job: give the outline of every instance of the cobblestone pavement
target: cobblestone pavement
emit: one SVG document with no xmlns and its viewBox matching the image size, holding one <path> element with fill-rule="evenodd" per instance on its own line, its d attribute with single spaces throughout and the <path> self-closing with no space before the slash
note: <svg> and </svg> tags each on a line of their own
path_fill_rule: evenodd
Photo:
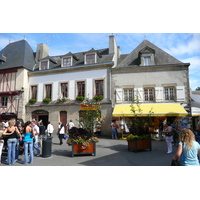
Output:
<svg viewBox="0 0 200 200">
<path fill-rule="evenodd" d="M 72 157 L 71 152 L 72 147 L 71 147 L 66 144 L 66 140 L 63 140 L 63 145 L 59 145 L 59 139 L 55 135 L 52 140 L 52 153 L 51 157 L 45 158 L 41 157 L 34 157 L 34 164 L 22 165 L 23 156 L 19 154 L 19 160 L 15 164 L 10 166 L 170 166 L 171 160 L 176 151 L 177 147 L 173 146 L 173 154 L 167 154 L 167 146 L 165 141 L 152 140 L 152 151 L 147 150 L 135 153 L 136 152 L 128 151 L 127 142 L 128 141 L 121 139 L 99 138 L 101 140 L 96 145 L 96 156 L 90 155 L 86 155 L 76 156 Z M 2 162 L 0 166 L 8 166 L 5 161 L 8 153 L 3 152 L 2 157 Z"/>
</svg>

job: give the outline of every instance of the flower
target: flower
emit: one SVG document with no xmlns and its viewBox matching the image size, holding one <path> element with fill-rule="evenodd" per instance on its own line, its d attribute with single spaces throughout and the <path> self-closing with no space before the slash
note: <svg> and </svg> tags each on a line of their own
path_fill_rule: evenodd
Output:
<svg viewBox="0 0 200 200">
<path fill-rule="evenodd" d="M 131 141 L 139 139 L 145 139 L 149 138 L 149 137 L 148 133 L 147 135 L 141 135 L 139 136 L 137 135 L 130 134 L 128 135 L 126 140 L 129 141 Z"/>
<path fill-rule="evenodd" d="M 70 146 L 73 144 L 71 143 L 77 143 L 82 145 L 81 148 L 82 150 L 86 149 L 89 145 L 90 142 L 99 142 L 98 138 L 94 136 L 93 136 L 86 131 L 86 130 L 82 128 L 78 128 L 74 127 L 69 130 L 69 137 L 66 143 Z"/>
</svg>

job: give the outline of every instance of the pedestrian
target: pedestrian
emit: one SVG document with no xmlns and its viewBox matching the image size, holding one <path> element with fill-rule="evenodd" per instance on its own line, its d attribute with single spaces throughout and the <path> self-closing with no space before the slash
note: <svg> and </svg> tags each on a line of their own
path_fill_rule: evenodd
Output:
<svg viewBox="0 0 200 200">
<path fill-rule="evenodd" d="M 1 159 L 2 151 L 4 143 L 3 135 L 2 135 L 4 131 L 5 128 L 4 127 L 2 123 L 0 123 L 0 162 L 1 164 Z"/>
<path fill-rule="evenodd" d="M 63 140 L 62 142 L 65 131 L 64 130 L 64 126 L 61 121 L 60 123 L 59 121 L 58 132 L 59 133 L 57 133 L 60 141 L 60 145 L 64 144 L 63 143 Z"/>
<path fill-rule="evenodd" d="M 74 123 L 73 123 L 71 119 L 70 121 L 67 125 L 68 131 L 73 127 L 75 127 Z"/>
<path fill-rule="evenodd" d="M 200 122 L 199 122 L 196 127 L 196 131 L 194 132 L 196 141 L 200 144 Z"/>
<path fill-rule="evenodd" d="M 19 154 L 19 149 L 20 143 L 23 141 L 18 138 L 17 139 L 16 150 L 15 155 L 15 159 L 18 160 Z M 18 121 L 16 122 L 16 126 L 21 135 L 22 135 L 22 128 L 21 123 L 22 122 Z"/>
<path fill-rule="evenodd" d="M 51 122 L 48 122 L 47 131 L 48 136 L 52 137 L 50 136 L 53 134 L 54 128 Z"/>
<path fill-rule="evenodd" d="M 176 119 L 175 119 L 171 125 L 172 129 L 172 134 L 173 140 L 172 144 L 178 146 L 178 123 Z"/>
<path fill-rule="evenodd" d="M 117 130 L 118 126 L 116 122 L 116 120 L 112 120 L 111 124 L 112 132 L 112 139 L 115 139 L 113 138 L 117 139 Z"/>
<path fill-rule="evenodd" d="M 166 128 L 164 128 L 163 133 L 165 133 L 165 138 L 167 145 L 167 149 L 168 149 L 167 153 L 172 153 L 172 140 L 173 142 L 172 135 L 172 128 L 170 124 L 170 122 L 167 122 Z"/>
<path fill-rule="evenodd" d="M 38 146 L 39 142 L 39 138 L 38 137 L 40 132 L 39 131 L 39 127 L 37 125 L 35 120 L 32 120 L 31 124 L 34 131 L 34 135 L 35 135 L 33 143 L 34 149 L 36 149 L 37 153 L 34 155 L 39 156 L 40 156 L 40 151 L 41 153 L 40 149 L 39 144 Z"/>
<path fill-rule="evenodd" d="M 178 160 L 183 154 L 184 159 L 181 159 L 183 165 L 186 166 L 199 166 L 198 154 L 200 154 L 200 145 L 199 143 L 195 141 L 194 133 L 189 129 L 182 129 L 180 133 L 180 140 L 177 151 L 174 157 L 173 156 L 173 160 Z"/>
<path fill-rule="evenodd" d="M 22 137 L 20 133 L 15 125 L 16 124 L 16 120 L 15 119 L 11 119 L 9 122 L 9 126 L 4 130 L 3 135 L 7 136 L 8 137 L 7 144 L 8 149 L 7 164 L 10 165 L 15 163 L 16 161 L 15 153 L 16 153 L 17 138 L 20 138 L 21 141 Z"/>
<path fill-rule="evenodd" d="M 24 136 L 23 140 L 24 144 L 24 155 L 23 164 L 27 164 L 28 163 L 32 164 L 34 159 L 34 152 L 33 141 L 35 137 L 35 133 L 32 127 L 32 123 L 29 121 L 28 120 L 25 124 L 24 129 Z M 30 155 L 29 162 L 28 160 L 28 150 Z"/>
<path fill-rule="evenodd" d="M 159 122 L 160 120 L 159 125 L 159 138 L 161 142 L 163 139 L 162 132 L 164 127 L 163 122 L 160 118 Z"/>
</svg>

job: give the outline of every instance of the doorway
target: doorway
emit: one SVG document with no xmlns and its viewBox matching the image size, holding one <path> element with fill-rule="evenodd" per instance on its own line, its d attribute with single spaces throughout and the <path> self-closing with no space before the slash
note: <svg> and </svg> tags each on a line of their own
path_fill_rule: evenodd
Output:
<svg viewBox="0 0 200 200">
<path fill-rule="evenodd" d="M 67 121 L 67 111 L 60 111 L 60 122 L 62 122 L 62 125 L 63 123 L 65 130 L 65 134 L 67 131 L 66 127 Z"/>
<path fill-rule="evenodd" d="M 42 120 L 43 124 L 45 127 L 46 129 L 47 127 L 49 118 L 49 114 L 48 111 L 42 110 L 37 110 L 33 112 L 32 113 L 32 119 L 36 119 L 34 120 L 38 121 Z"/>
</svg>

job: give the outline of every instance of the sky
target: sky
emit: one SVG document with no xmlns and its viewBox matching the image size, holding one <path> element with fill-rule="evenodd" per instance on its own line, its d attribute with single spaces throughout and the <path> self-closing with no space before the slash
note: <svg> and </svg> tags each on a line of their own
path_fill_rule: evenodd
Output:
<svg viewBox="0 0 200 200">
<path fill-rule="evenodd" d="M 91 50 L 91 48 L 98 49 L 104 48 L 108 48 L 109 44 L 109 35 L 114 34 L 117 44 L 120 48 L 121 54 L 128 54 L 132 51 L 145 39 L 149 40 L 149 41 L 179 60 L 185 63 L 190 63 L 189 71 L 190 87 L 193 90 L 200 86 L 200 33 L 0 33 L 0 50 L 2 49 L 11 42 L 14 42 L 25 38 L 28 42 L 34 51 L 36 51 L 37 44 L 44 43 L 48 45 L 50 49 L 50 56 L 62 55 L 70 52 L 74 53 Z"/>
</svg>

